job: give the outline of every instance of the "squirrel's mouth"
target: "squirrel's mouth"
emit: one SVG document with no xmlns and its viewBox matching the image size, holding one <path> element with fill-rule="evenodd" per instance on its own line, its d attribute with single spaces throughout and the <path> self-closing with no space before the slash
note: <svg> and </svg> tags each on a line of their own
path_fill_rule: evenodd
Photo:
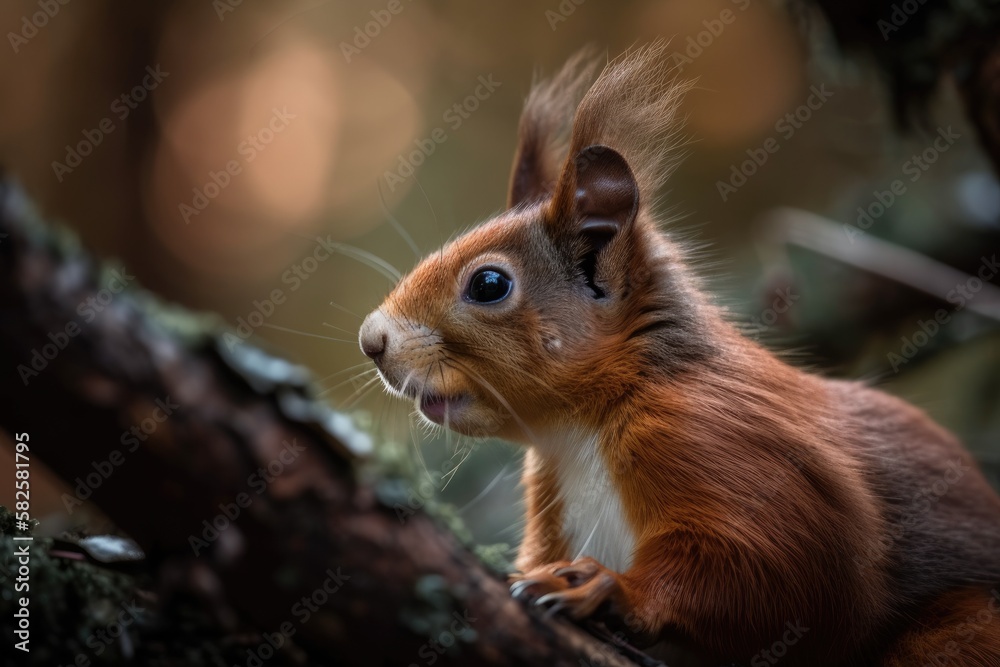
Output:
<svg viewBox="0 0 1000 667">
<path fill-rule="evenodd" d="M 437 424 L 446 425 L 446 422 L 451 422 L 457 417 L 461 410 L 470 404 L 472 398 L 467 394 L 447 395 L 432 393 L 423 393 L 419 396 L 418 403 L 420 412 L 429 420 Z"/>
</svg>

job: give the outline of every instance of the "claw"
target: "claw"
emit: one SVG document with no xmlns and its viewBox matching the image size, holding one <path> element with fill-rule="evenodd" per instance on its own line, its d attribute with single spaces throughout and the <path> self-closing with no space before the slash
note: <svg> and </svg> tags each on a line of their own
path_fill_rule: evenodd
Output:
<svg viewBox="0 0 1000 667">
<path fill-rule="evenodd" d="M 571 582 L 571 585 L 575 586 L 594 577 L 601 568 L 597 564 L 587 561 L 582 561 L 571 564 L 554 571 L 555 576 L 565 578 Z"/>
<path fill-rule="evenodd" d="M 511 584 L 510 588 L 510 592 L 513 597 L 519 598 L 526 588 L 539 583 L 537 580 L 531 579 L 522 579 Z"/>
<path fill-rule="evenodd" d="M 603 569 L 599 563 L 591 558 L 587 557 L 583 557 L 558 569 L 556 575 L 561 572 L 587 574 L 592 575 Z"/>
<path fill-rule="evenodd" d="M 558 604 L 554 606 L 561 607 L 560 598 L 563 596 L 559 593 L 549 593 L 544 595 L 543 595 L 533 602 L 535 606 L 544 606 L 551 602 L 557 602 Z"/>
<path fill-rule="evenodd" d="M 543 609 L 546 616 L 561 614 L 578 620 L 593 615 L 603 605 L 620 592 L 618 574 L 609 570 L 592 558 L 585 557 L 572 562 L 557 562 L 531 570 L 521 576 L 526 577 L 515 581 L 509 586 L 512 596 L 536 608 Z"/>
<path fill-rule="evenodd" d="M 558 601 L 546 610 L 543 614 L 544 618 L 550 619 L 555 616 L 563 612 L 565 608 L 565 604 L 561 601 Z"/>
</svg>

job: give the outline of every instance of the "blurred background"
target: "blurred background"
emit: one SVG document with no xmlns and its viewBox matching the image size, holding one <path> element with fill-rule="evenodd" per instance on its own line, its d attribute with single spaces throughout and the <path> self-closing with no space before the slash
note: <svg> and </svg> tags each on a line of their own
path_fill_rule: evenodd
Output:
<svg viewBox="0 0 1000 667">
<path fill-rule="evenodd" d="M 503 208 L 520 107 L 536 72 L 551 73 L 581 47 L 591 43 L 613 57 L 632 45 L 668 36 L 676 67 L 699 84 L 686 101 L 688 154 L 662 194 L 671 232 L 705 246 L 699 256 L 708 285 L 750 335 L 805 365 L 837 377 L 864 378 L 917 404 L 967 442 L 996 483 L 1000 469 L 1000 298 L 987 261 L 1000 249 L 1000 188 L 949 80 L 937 88 L 903 133 L 885 83 L 866 61 L 843 57 L 821 16 L 806 6 L 755 0 L 549 0 L 527 3 L 401 0 L 271 2 L 236 0 L 142 3 L 9 0 L 0 10 L 0 164 L 22 182 L 45 216 L 65 221 L 89 248 L 166 300 L 214 313 L 240 336 L 313 368 L 323 397 L 376 430 L 392 453 L 430 481 L 421 487 L 455 505 L 478 543 L 516 546 L 520 536 L 519 450 L 503 443 L 466 441 L 428 433 L 413 424 L 410 405 L 389 399 L 375 383 L 355 340 L 360 321 L 389 291 L 393 269 L 404 272 L 448 238 Z M 78 526 L 101 531 L 103 519 L 89 501 L 69 516 L 59 495 L 67 488 L 50 478 L 43 489 L 36 467 L 34 508 L 43 535 Z M 11 468 L 10 442 L 0 435 L 2 468 Z M 0 504 L 12 505 L 13 488 L 0 488 Z"/>
</svg>

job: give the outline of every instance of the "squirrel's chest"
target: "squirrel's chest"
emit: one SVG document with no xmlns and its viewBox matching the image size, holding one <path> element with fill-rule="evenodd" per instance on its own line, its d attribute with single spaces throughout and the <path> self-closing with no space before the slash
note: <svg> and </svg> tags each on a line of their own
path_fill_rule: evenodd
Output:
<svg viewBox="0 0 1000 667">
<path fill-rule="evenodd" d="M 613 571 L 624 572 L 631 567 L 635 545 L 634 531 L 626 519 L 620 495 L 609 474 L 608 467 L 600 453 L 598 435 L 573 433 L 558 439 L 547 454 L 553 456 L 559 485 L 558 494 L 562 502 L 561 528 L 570 548 L 570 559 L 589 555 Z"/>
</svg>

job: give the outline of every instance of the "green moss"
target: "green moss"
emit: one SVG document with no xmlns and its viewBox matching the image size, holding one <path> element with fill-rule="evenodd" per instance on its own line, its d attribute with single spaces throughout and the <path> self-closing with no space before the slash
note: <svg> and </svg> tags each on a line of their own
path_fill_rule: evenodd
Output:
<svg viewBox="0 0 1000 667">
<path fill-rule="evenodd" d="M 489 568 L 498 574 L 505 576 L 515 571 L 513 564 L 507 556 L 511 549 L 510 545 L 506 543 L 499 543 L 490 545 L 479 545 L 475 547 L 474 551 L 479 559 Z"/>
<path fill-rule="evenodd" d="M 411 451 L 405 443 L 387 440 L 374 447 L 373 456 L 359 466 L 359 477 L 366 483 L 372 486 L 380 502 L 394 513 L 399 521 L 403 523 L 418 512 L 426 513 L 456 536 L 461 543 L 470 550 L 489 568 L 500 576 L 505 576 L 515 569 L 506 554 L 510 549 L 509 544 L 481 545 L 475 544 L 471 533 L 453 504 L 439 500 L 437 490 L 424 473 L 418 469 Z M 352 414 L 355 423 L 361 428 L 370 430 L 373 425 L 370 414 L 359 411 Z"/>
<path fill-rule="evenodd" d="M 460 643 L 472 643 L 477 639 L 477 633 L 466 619 L 468 615 L 464 613 L 461 601 L 465 599 L 468 590 L 463 586 L 452 586 L 440 575 L 427 575 L 418 579 L 415 586 L 415 604 L 400 610 L 400 621 L 417 634 L 425 637 L 431 642 L 439 642 L 439 648 L 458 652 Z"/>
<path fill-rule="evenodd" d="M 5 507 L 0 506 L 0 598 L 0 631 L 6 638 L 14 637 L 14 613 L 20 606 L 17 599 L 28 596 L 31 638 L 29 654 L 16 650 L 10 641 L 5 642 L 5 649 L 18 657 L 17 664 L 46 666 L 72 664 L 78 654 L 85 654 L 93 665 L 120 664 L 123 657 L 121 641 L 105 645 L 96 634 L 115 622 L 123 604 L 131 603 L 136 597 L 135 583 L 130 577 L 83 562 L 50 556 L 51 540 L 37 538 L 30 542 L 14 541 L 12 532 L 14 517 Z M 20 551 L 26 544 L 29 556 L 27 579 L 18 573 Z"/>
<path fill-rule="evenodd" d="M 154 588 L 147 575 L 131 576 L 87 562 L 50 554 L 54 541 L 37 537 L 31 542 L 13 541 L 13 515 L 0 505 L 0 631 L 7 639 L 0 650 L 2 664 L 45 667 L 87 665 L 95 667 L 130 665 L 183 665 L 191 667 L 219 667 L 244 663 L 246 646 L 256 646 L 260 641 L 251 633 L 243 634 L 238 642 L 221 631 L 201 600 L 177 598 L 164 608 L 152 609 L 144 602 L 154 598 L 144 591 Z M 18 597 L 29 596 L 30 653 L 14 648 L 14 613 L 19 608 Z M 14 551 L 29 543 L 30 569 L 27 581 L 18 582 L 18 563 Z M 276 655 L 267 665 L 273 667 L 290 664 Z M 28 584 L 28 591 L 14 590 L 17 583 Z"/>
</svg>

